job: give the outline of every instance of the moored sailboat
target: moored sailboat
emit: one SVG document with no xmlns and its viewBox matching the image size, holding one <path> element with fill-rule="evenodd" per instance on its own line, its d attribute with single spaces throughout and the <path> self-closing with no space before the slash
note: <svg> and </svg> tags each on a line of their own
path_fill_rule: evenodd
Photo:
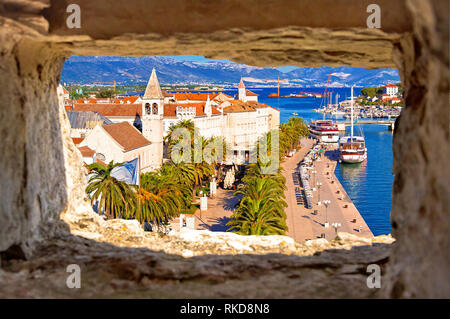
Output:
<svg viewBox="0 0 450 319">
<path fill-rule="evenodd" d="M 362 136 L 355 136 L 354 134 L 353 101 L 353 86 L 351 89 L 351 132 L 350 136 L 344 136 L 339 140 L 339 144 L 340 160 L 345 163 L 359 163 L 364 161 L 367 157 L 367 150 L 365 146 L 365 138 Z"/>
</svg>

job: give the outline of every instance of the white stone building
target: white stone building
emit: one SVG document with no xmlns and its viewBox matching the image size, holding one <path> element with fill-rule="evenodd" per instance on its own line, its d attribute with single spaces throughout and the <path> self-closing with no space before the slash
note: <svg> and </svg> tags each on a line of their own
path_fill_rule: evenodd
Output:
<svg viewBox="0 0 450 319">
<path fill-rule="evenodd" d="M 267 105 L 256 102 L 249 102 L 245 103 L 239 100 L 224 103 L 228 104 L 223 106 L 223 111 L 226 118 L 226 122 L 224 132 L 225 139 L 231 148 L 233 156 L 232 162 L 240 164 L 247 163 L 251 152 L 254 148 L 259 138 L 268 132 L 279 128 L 279 110 L 273 108 Z"/>
<path fill-rule="evenodd" d="M 396 97 L 398 93 L 398 86 L 390 83 L 384 86 L 383 87 L 383 94 L 389 95 L 391 97 Z"/>
</svg>

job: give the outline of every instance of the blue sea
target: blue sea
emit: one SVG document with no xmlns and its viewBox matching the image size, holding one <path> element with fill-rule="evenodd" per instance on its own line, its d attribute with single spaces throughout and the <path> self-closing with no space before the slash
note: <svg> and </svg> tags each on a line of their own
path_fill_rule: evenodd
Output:
<svg viewBox="0 0 450 319">
<path fill-rule="evenodd" d="M 359 164 L 338 164 L 335 172 L 337 177 L 367 223 L 374 235 L 389 234 L 391 230 L 390 218 L 392 185 L 393 181 L 392 167 L 393 163 L 392 142 L 392 132 L 384 125 L 362 125 L 354 128 L 357 133 L 361 129 L 365 137 L 368 157 L 366 162 Z M 307 122 L 316 119 L 321 119 L 323 115 L 312 110 L 321 106 L 321 98 L 267 98 L 268 94 L 277 92 L 277 88 L 268 88 L 260 89 L 248 88 L 259 95 L 259 101 L 281 110 L 281 122 L 287 122 L 294 111 Z M 280 88 L 280 96 L 287 95 L 292 93 L 307 92 L 323 93 L 325 88 Z M 338 93 L 338 101 L 350 99 L 350 88 L 332 88 L 333 94 L 333 104 Z M 237 94 L 237 90 L 224 92 L 232 96 Z M 360 89 L 354 88 L 354 96 L 360 95 Z"/>
</svg>

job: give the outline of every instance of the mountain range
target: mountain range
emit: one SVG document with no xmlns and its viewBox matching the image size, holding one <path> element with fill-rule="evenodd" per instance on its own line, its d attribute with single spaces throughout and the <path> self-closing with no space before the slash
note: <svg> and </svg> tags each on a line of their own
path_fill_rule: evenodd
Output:
<svg viewBox="0 0 450 319">
<path fill-rule="evenodd" d="M 371 87 L 400 82 L 400 78 L 396 69 L 380 69 L 370 70 L 346 66 L 340 67 L 296 68 L 288 72 L 282 72 L 274 67 L 255 67 L 237 63 L 222 61 L 201 62 L 189 61 L 181 61 L 171 57 L 124 57 L 90 56 L 73 56 L 66 61 L 61 77 L 61 82 L 68 84 L 111 84 L 115 81 L 119 84 L 146 84 L 153 68 L 156 68 L 157 74 L 161 84 L 211 84 L 231 86 L 236 86 L 242 77 L 248 86 L 275 86 L 279 77 L 282 86 L 310 87 L 322 87 L 326 85 L 330 74 L 330 87 L 342 87 L 354 85 L 360 87 Z"/>
</svg>

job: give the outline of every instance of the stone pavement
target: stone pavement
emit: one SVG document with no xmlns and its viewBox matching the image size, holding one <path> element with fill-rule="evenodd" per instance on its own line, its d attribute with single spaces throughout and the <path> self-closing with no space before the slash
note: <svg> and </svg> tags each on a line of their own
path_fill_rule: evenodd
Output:
<svg viewBox="0 0 450 319">
<path fill-rule="evenodd" d="M 285 194 L 288 205 L 286 211 L 289 230 L 288 235 L 292 237 L 297 241 L 302 242 L 305 240 L 319 238 L 324 234 L 325 238 L 330 240 L 336 236 L 336 232 L 332 225 L 335 222 L 340 223 L 339 231 L 347 232 L 362 237 L 373 237 L 372 233 L 353 203 L 348 196 L 343 187 L 335 176 L 334 171 L 336 167 L 338 151 L 334 148 L 326 152 L 324 156 L 314 162 L 315 177 L 311 173 L 311 188 L 316 182 L 321 182 L 320 193 L 318 187 L 313 192 L 313 205 L 312 209 L 307 209 L 304 204 L 303 189 L 298 183 L 297 165 L 309 150 L 312 146 L 308 139 L 306 142 L 308 146 L 303 148 L 292 157 L 282 164 L 284 171 L 283 173 L 287 180 L 286 185 L 289 187 Z M 327 210 L 323 204 L 323 200 L 331 200 Z M 325 222 L 328 220 L 329 227 L 325 227 Z M 318 205 L 320 195 L 321 204 Z"/>
</svg>

